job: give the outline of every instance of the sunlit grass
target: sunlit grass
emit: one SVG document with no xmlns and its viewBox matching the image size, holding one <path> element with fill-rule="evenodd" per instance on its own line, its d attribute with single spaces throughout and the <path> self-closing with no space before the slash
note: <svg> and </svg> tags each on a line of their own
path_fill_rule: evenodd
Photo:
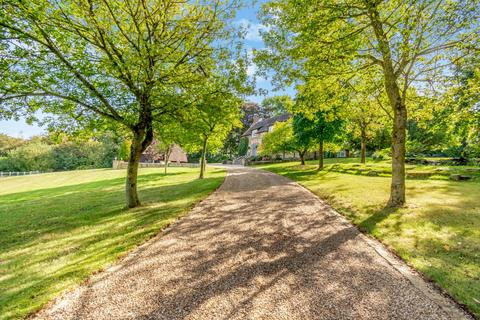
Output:
<svg viewBox="0 0 480 320">
<path fill-rule="evenodd" d="M 467 182 L 457 182 L 446 180 L 407 180 L 407 195 L 408 203 L 406 207 L 398 210 L 389 210 L 384 208 L 388 198 L 390 186 L 390 177 L 370 177 L 362 175 L 348 174 L 331 171 L 330 165 L 318 173 L 315 165 L 311 163 L 303 167 L 294 162 L 260 166 L 263 168 L 286 176 L 297 181 L 327 201 L 347 217 L 362 230 L 375 236 L 390 247 L 410 264 L 436 282 L 462 303 L 480 317 L 480 184 L 477 179 Z"/>
<path fill-rule="evenodd" d="M 198 169 L 182 168 L 170 168 L 168 176 L 163 176 L 163 169 L 141 169 L 139 181 L 139 191 L 143 206 L 132 210 L 124 210 L 124 170 L 92 170 L 45 174 L 35 176 L 0 178 L 0 319 L 21 318 L 37 309 L 66 289 L 71 288 L 84 280 L 93 272 L 113 262 L 129 250 L 151 237 L 220 185 L 224 177 L 224 170 L 210 169 L 205 180 L 197 180 Z"/>
</svg>

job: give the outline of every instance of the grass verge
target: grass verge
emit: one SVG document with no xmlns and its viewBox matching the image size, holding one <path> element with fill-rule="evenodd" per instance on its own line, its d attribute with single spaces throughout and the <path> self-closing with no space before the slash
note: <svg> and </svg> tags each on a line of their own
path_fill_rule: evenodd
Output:
<svg viewBox="0 0 480 320">
<path fill-rule="evenodd" d="M 144 206 L 131 210 L 124 210 L 124 170 L 88 170 L 46 174 L 22 177 L 0 178 L 0 319 L 14 319 L 21 318 L 39 309 L 47 302 L 62 292 L 79 284 L 91 274 L 110 264 L 130 250 L 153 236 L 218 187 L 223 181 L 225 174 L 223 169 L 210 169 L 205 179 L 197 180 L 198 169 L 184 168 L 170 168 L 167 176 L 163 176 L 163 169 L 141 169 L 139 179 L 139 193 Z"/>
<path fill-rule="evenodd" d="M 381 176 L 375 177 L 337 172 L 332 170 L 335 160 L 329 160 L 329 165 L 322 171 L 318 172 L 313 161 L 305 166 L 300 166 L 296 163 L 287 163 L 264 165 L 259 167 L 286 176 L 298 182 L 328 202 L 337 210 L 348 218 L 363 231 L 372 235 L 382 241 L 412 266 L 437 283 L 458 301 L 468 307 L 480 319 L 480 184 L 478 180 L 458 182 L 446 180 L 428 179 L 419 179 L 407 180 L 407 207 L 395 210 L 384 208 L 389 196 L 390 178 Z"/>
</svg>

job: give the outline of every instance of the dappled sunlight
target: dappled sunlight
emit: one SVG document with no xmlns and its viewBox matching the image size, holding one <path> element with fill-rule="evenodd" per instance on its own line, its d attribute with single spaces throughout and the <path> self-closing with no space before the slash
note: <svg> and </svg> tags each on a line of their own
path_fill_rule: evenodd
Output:
<svg viewBox="0 0 480 320">
<path fill-rule="evenodd" d="M 62 291 L 80 282 L 93 272 L 114 261 L 130 249 L 153 236 L 213 190 L 223 181 L 224 171 L 220 169 L 210 170 L 204 180 L 197 180 L 198 170 L 187 168 L 170 168 L 172 172 L 165 176 L 162 171 L 153 169 L 141 170 L 139 178 L 139 186 L 144 204 L 140 207 L 130 210 L 124 209 L 124 177 L 116 177 L 124 172 L 109 170 L 92 170 L 90 177 L 88 170 L 70 173 L 71 177 L 67 179 L 68 173 L 60 173 L 57 181 L 53 174 L 49 180 L 43 180 L 44 188 L 40 188 L 40 182 L 36 181 L 31 190 L 27 191 L 23 180 L 29 180 L 28 176 L 9 180 L 14 184 L 8 188 L 9 194 L 0 195 L 0 288 L 4 293 L 0 298 L 0 307 L 5 310 L 34 310 Z M 82 183 L 60 186 L 56 184 L 64 184 L 71 179 Z M 76 180 L 79 175 L 83 176 Z"/>
<path fill-rule="evenodd" d="M 399 209 L 385 209 L 390 187 L 390 177 L 374 177 L 329 171 L 314 173 L 309 165 L 302 169 L 296 164 L 289 163 L 262 166 L 263 168 L 286 176 L 297 181 L 317 194 L 346 216 L 362 230 L 371 234 L 380 239 L 404 259 L 431 279 L 436 281 L 452 295 L 475 310 L 476 303 L 473 299 L 478 299 L 480 292 L 480 210 L 479 202 L 480 186 L 478 180 L 463 182 L 429 179 L 411 179 L 406 181 L 407 205 Z M 410 171 L 422 171 L 421 166 L 410 166 Z"/>
</svg>

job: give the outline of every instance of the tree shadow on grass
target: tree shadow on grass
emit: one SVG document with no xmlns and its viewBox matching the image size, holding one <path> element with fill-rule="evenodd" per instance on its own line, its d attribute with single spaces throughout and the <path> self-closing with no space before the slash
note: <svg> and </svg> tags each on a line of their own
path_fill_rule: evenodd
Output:
<svg viewBox="0 0 480 320">
<path fill-rule="evenodd" d="M 363 231 L 363 232 L 372 233 L 372 231 L 374 231 L 378 224 L 389 218 L 391 214 L 398 212 L 399 208 L 394 208 L 387 206 L 386 206 L 379 210 L 367 210 L 368 213 L 369 211 L 369 216 L 361 222 L 358 225 L 359 229 Z"/>
<path fill-rule="evenodd" d="M 329 208 L 302 189 L 284 179 L 278 179 L 273 183 L 267 183 L 272 174 L 260 173 L 249 178 L 259 185 L 251 190 L 233 191 L 225 187 L 242 185 L 241 181 L 231 181 L 224 184 L 227 195 L 222 194 L 215 200 L 201 202 L 199 212 L 193 213 L 170 230 L 158 241 L 152 242 L 113 272 L 100 275 L 83 287 L 77 297 L 78 301 L 67 310 L 74 318 L 92 314 L 101 306 L 105 306 L 105 315 L 118 310 L 109 306 L 109 300 L 118 301 L 123 297 L 141 298 L 139 309 L 134 301 L 129 311 L 139 319 L 177 319 L 200 318 L 235 319 L 258 318 L 281 318 L 289 315 L 293 318 L 316 319 L 345 319 L 368 318 L 393 318 L 391 310 L 403 309 L 405 318 L 413 318 L 416 309 L 425 305 L 424 298 L 413 290 L 411 296 L 402 296 L 407 282 L 385 263 L 380 263 L 375 252 L 357 238 L 358 230 L 334 214 L 329 212 Z M 118 278 L 123 280 L 125 291 L 119 292 L 117 284 Z"/>
<path fill-rule="evenodd" d="M 166 185 L 154 186 L 165 177 L 162 173 L 139 176 L 141 198 L 144 206 L 130 210 L 124 209 L 123 178 L 44 190 L 0 197 L 0 214 L 4 216 L 0 230 L 0 277 L 0 289 L 2 293 L 0 299 L 0 308 L 6 313 L 21 310 L 30 310 L 41 305 L 67 287 L 86 278 L 91 273 L 143 241 L 156 234 L 160 229 L 173 220 L 222 183 L 224 177 L 211 177 L 201 180 L 186 177 Z M 31 200 L 16 201 L 25 197 Z M 8 197 L 12 202 L 2 201 Z"/>
</svg>

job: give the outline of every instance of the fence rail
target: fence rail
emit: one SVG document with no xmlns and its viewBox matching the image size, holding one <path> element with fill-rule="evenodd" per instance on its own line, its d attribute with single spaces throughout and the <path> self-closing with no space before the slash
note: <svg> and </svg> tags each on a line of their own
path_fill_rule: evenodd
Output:
<svg viewBox="0 0 480 320">
<path fill-rule="evenodd" d="M 187 167 L 194 168 L 199 167 L 199 163 L 169 162 L 167 167 Z M 139 163 L 139 168 L 162 168 L 166 165 L 162 162 L 153 163 L 141 162 L 143 163 Z M 113 169 L 126 169 L 128 165 L 128 162 L 118 160 L 114 160 L 112 166 Z"/>
<path fill-rule="evenodd" d="M 39 174 L 43 173 L 45 172 L 39 171 L 20 171 L 16 172 L 10 171 L 0 171 L 0 177 L 18 176 L 21 176 Z"/>
</svg>

